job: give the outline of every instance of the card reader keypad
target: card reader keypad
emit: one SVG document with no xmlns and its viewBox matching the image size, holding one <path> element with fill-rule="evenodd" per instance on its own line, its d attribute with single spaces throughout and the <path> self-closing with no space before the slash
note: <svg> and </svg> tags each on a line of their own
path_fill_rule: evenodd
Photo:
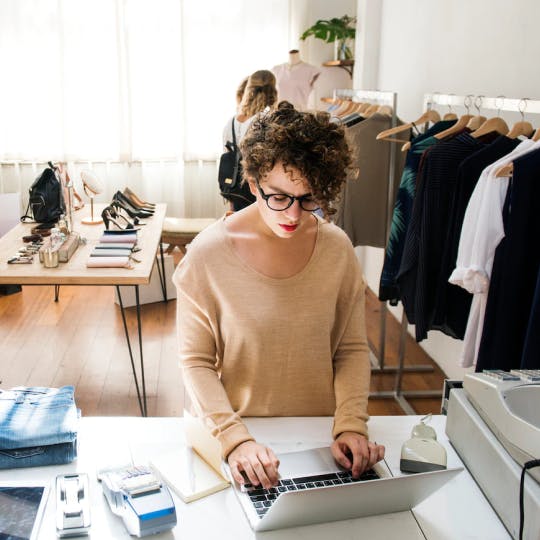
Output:
<svg viewBox="0 0 540 540">
<path fill-rule="evenodd" d="M 510 372 L 502 370 L 496 369 L 498 370 L 483 370 L 483 374 L 500 381 L 517 381 L 521 380 L 532 383 L 540 381 L 540 370 L 536 369 L 512 369 Z"/>
</svg>

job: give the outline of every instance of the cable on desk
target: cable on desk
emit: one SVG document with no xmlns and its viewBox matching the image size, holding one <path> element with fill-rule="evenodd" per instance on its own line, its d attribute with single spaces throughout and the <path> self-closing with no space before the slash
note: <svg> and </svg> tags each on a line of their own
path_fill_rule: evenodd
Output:
<svg viewBox="0 0 540 540">
<path fill-rule="evenodd" d="M 523 466 L 521 475 L 520 486 L 519 506 L 520 514 L 520 519 L 519 540 L 522 540 L 523 536 L 524 520 L 524 480 L 526 471 L 532 468 L 540 466 L 540 459 L 537 459 L 526 462 Z"/>
</svg>

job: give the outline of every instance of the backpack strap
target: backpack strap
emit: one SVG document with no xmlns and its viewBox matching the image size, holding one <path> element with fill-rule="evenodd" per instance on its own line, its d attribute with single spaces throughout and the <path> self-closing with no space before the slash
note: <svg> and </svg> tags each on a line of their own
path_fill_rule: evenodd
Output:
<svg viewBox="0 0 540 540">
<path fill-rule="evenodd" d="M 24 215 L 20 217 L 20 222 L 23 223 L 37 223 L 33 220 L 33 216 L 30 213 L 30 202 L 28 202 L 27 208 Z"/>
<path fill-rule="evenodd" d="M 236 141 L 235 128 L 235 118 L 233 115 L 232 122 L 232 134 L 233 144 L 235 148 L 237 145 Z"/>
</svg>

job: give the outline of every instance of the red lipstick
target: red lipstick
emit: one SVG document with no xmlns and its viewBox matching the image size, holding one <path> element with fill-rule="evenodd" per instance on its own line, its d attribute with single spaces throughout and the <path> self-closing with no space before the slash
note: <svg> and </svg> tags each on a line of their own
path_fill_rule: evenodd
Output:
<svg viewBox="0 0 540 540">
<path fill-rule="evenodd" d="M 283 224 L 279 224 L 281 228 L 290 233 L 294 232 L 298 227 L 298 224 L 292 225 Z"/>
</svg>

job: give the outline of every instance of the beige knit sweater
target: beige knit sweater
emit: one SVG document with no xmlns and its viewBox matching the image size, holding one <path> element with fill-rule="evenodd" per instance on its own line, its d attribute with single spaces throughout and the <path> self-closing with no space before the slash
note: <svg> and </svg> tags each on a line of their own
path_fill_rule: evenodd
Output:
<svg viewBox="0 0 540 540">
<path fill-rule="evenodd" d="M 249 267 L 238 257 L 226 235 L 224 220 L 220 220 L 198 235 L 174 273 L 173 279 L 177 289 L 177 324 L 180 356 L 185 385 L 197 414 L 202 417 L 221 443 L 224 457 L 242 442 L 253 439 L 242 420 L 243 416 L 334 416 L 333 437 L 347 430 L 367 435 L 367 403 L 370 373 L 364 314 L 364 284 L 359 266 L 348 237 L 336 226 L 319 219 L 315 249 L 306 267 L 293 277 L 282 279 L 269 278 Z"/>
</svg>

